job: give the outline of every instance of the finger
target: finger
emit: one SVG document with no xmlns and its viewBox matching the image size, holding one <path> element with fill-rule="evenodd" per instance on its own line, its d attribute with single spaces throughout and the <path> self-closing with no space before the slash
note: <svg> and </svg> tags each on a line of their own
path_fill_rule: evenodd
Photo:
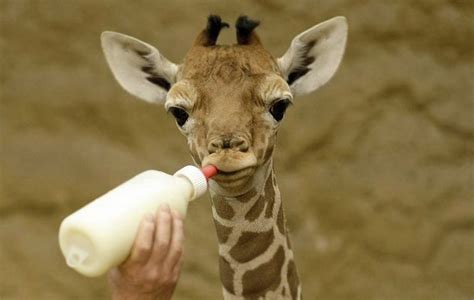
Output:
<svg viewBox="0 0 474 300">
<path fill-rule="evenodd" d="M 184 247 L 184 235 L 183 222 L 177 213 L 173 212 L 173 223 L 171 240 L 167 259 L 166 257 L 166 262 L 170 269 L 173 270 L 178 262 L 179 262 L 182 256 Z"/>
<path fill-rule="evenodd" d="M 176 281 L 177 281 L 181 272 L 181 270 L 183 263 L 183 256 L 181 255 L 178 260 L 176 264 L 174 266 L 171 272 L 172 272 L 172 278 Z"/>
<path fill-rule="evenodd" d="M 154 242 L 155 230 L 155 218 L 152 213 L 147 213 L 140 223 L 139 229 L 129 258 L 125 263 L 139 263 L 143 264 L 147 262 L 152 252 Z"/>
<path fill-rule="evenodd" d="M 171 235 L 171 228 L 172 226 L 170 210 L 168 205 L 162 205 L 159 210 L 157 214 L 157 228 L 155 232 L 155 239 L 152 252 L 150 259 L 151 263 L 163 262 L 167 255 L 170 243 Z"/>
</svg>

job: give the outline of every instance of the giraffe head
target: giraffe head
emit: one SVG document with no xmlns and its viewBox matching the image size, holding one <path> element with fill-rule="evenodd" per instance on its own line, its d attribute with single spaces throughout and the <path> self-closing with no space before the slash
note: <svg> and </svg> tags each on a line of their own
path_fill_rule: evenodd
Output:
<svg viewBox="0 0 474 300">
<path fill-rule="evenodd" d="M 196 163 L 203 166 L 213 163 L 220 171 L 210 186 L 216 191 L 227 195 L 244 193 L 260 181 L 259 171 L 270 162 L 275 145 L 276 134 L 288 106 L 292 103 L 295 96 L 312 92 L 327 82 L 334 74 L 341 60 L 344 51 L 347 34 L 347 25 L 344 17 L 336 17 L 315 26 L 296 36 L 283 56 L 276 59 L 264 48 L 254 30 L 259 23 L 241 15 L 236 21 L 237 45 L 217 45 L 216 41 L 222 28 L 229 26 L 217 16 L 210 16 L 206 27 L 197 37 L 181 64 L 175 64 L 168 60 L 154 47 L 130 36 L 113 32 L 103 32 L 101 39 L 106 59 L 115 77 L 122 87 L 130 93 L 148 102 L 163 104 L 167 111 L 176 118 L 177 128 L 186 136 L 191 154 Z"/>
</svg>

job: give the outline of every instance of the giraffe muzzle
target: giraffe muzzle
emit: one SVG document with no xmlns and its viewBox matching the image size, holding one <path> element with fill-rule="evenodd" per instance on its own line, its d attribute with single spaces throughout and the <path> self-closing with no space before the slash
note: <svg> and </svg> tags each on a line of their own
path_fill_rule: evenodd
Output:
<svg viewBox="0 0 474 300">
<path fill-rule="evenodd" d="M 229 149 L 216 152 L 209 155 L 204 158 L 202 164 L 202 168 L 208 165 L 212 165 L 216 166 L 219 172 L 230 173 L 236 172 L 248 168 L 252 168 L 256 167 L 257 163 L 257 159 L 253 152 L 242 152 Z"/>
</svg>

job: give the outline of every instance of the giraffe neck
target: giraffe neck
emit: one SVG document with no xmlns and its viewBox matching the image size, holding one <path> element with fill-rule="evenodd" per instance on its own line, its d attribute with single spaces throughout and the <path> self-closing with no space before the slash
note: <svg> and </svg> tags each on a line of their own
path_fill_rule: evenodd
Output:
<svg viewBox="0 0 474 300">
<path fill-rule="evenodd" d="M 286 223 L 279 190 L 277 186 L 273 170 L 270 162 L 262 183 L 244 194 L 234 197 L 228 197 L 217 194 L 211 190 L 212 210 L 219 243 L 219 263 L 220 275 L 224 290 L 225 299 L 257 298 L 261 297 L 272 298 L 300 299 L 301 290 L 293 255 L 286 227 Z"/>
</svg>

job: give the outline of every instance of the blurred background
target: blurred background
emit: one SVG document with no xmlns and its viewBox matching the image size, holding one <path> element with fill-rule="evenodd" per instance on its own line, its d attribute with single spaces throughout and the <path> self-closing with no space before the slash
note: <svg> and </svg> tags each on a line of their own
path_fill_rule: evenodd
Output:
<svg viewBox="0 0 474 300">
<path fill-rule="evenodd" d="M 123 32 L 153 44 L 172 61 L 179 63 L 210 13 L 220 14 L 230 24 L 242 13 L 262 21 L 258 31 L 265 46 L 276 56 L 283 54 L 294 36 L 317 23 L 338 15 L 347 16 L 349 24 L 349 38 L 345 57 L 337 74 L 331 82 L 313 94 L 299 98 L 289 112 L 280 131 L 275 160 L 277 176 L 283 197 L 305 299 L 474 299 L 474 190 L 473 173 L 474 141 L 473 78 L 474 2 L 439 0 L 398 1 L 369 0 L 285 1 L 144 1 L 0 0 L 1 181 L 0 192 L 0 299 L 105 299 L 109 295 L 105 278 L 85 278 L 68 268 L 58 248 L 57 233 L 60 222 L 67 215 L 145 168 L 172 172 L 191 162 L 185 141 L 164 109 L 135 99 L 120 88 L 111 75 L 101 51 L 99 37 L 104 29 Z M 218 299 L 222 297 L 217 264 L 217 246 L 208 196 L 191 204 L 186 224 L 186 257 L 175 299 Z M 222 32 L 220 43 L 234 43 L 234 29 Z"/>
</svg>

